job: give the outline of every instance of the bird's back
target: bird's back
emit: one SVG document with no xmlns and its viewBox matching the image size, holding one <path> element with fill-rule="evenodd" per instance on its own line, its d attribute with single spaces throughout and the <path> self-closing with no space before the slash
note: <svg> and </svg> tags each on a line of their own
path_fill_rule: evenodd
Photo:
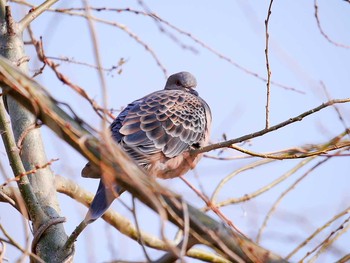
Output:
<svg viewBox="0 0 350 263">
<path fill-rule="evenodd" d="M 194 167 L 199 160 L 201 155 L 192 155 L 190 150 L 205 146 L 209 138 L 211 122 L 211 114 L 210 109 L 206 102 L 199 97 L 195 88 L 197 83 L 195 77 L 187 72 L 180 72 L 170 76 L 167 81 L 164 90 L 157 91 L 131 103 L 121 112 L 111 125 L 112 136 L 118 143 L 138 164 L 146 169 L 150 175 L 162 178 L 173 178 L 184 174 L 190 169 Z M 102 216 L 111 204 L 124 190 L 113 180 L 106 180 L 102 176 L 95 196 L 84 221 L 90 223 Z M 89 162 L 82 171 L 82 177 L 101 178 L 101 167 L 97 167 Z"/>
<path fill-rule="evenodd" d="M 200 98 L 196 92 L 192 92 L 181 90 L 161 90 L 152 93 L 144 97 L 129 104 L 119 115 L 111 125 L 111 129 L 113 137 L 130 156 L 140 165 L 146 168 L 152 176 L 166 178 L 175 177 L 183 174 L 191 168 L 198 162 L 198 158 L 192 158 L 187 151 L 204 146 L 208 141 L 211 117 L 210 109 L 203 99 Z"/>
</svg>

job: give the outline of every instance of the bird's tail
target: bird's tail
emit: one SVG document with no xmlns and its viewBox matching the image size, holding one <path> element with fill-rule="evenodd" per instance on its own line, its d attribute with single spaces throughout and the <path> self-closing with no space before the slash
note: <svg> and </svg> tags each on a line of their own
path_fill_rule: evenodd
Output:
<svg viewBox="0 0 350 263">
<path fill-rule="evenodd" d="M 124 192 L 124 191 L 120 186 L 116 185 L 106 187 L 102 180 L 101 179 L 97 190 L 97 191 L 88 211 L 88 212 L 84 220 L 86 223 L 90 223 L 94 221 L 103 215 L 110 206 L 111 204 L 120 194 Z"/>
</svg>

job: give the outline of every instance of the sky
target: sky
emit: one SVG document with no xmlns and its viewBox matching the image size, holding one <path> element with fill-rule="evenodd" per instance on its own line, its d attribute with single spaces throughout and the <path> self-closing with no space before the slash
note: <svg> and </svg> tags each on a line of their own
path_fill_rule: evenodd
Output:
<svg viewBox="0 0 350 263">
<path fill-rule="evenodd" d="M 265 127 L 266 82 L 254 75 L 267 79 L 265 52 L 266 43 L 265 24 L 269 1 L 246 0 L 226 1 L 191 0 L 145 1 L 143 6 L 137 1 L 114 1 L 90 0 L 91 6 L 98 7 L 130 8 L 140 10 L 150 10 L 177 28 L 181 29 L 184 34 L 146 16 L 129 12 L 93 12 L 98 18 L 118 23 L 119 27 L 99 23 L 95 23 L 102 65 L 107 68 L 116 65 L 121 59 L 125 60 L 120 72 L 105 73 L 108 96 L 107 107 L 119 110 L 128 103 L 165 86 L 166 76 L 148 49 L 152 50 L 166 70 L 167 75 L 181 71 L 188 71 L 197 77 L 199 95 L 210 105 L 213 116 L 211 143 L 234 138 L 261 130 Z M 329 99 L 340 99 L 350 97 L 348 86 L 350 82 L 350 49 L 333 45 L 320 32 L 315 17 L 314 1 L 286 1 L 273 1 L 268 27 L 269 37 L 269 61 L 271 72 L 271 81 L 280 85 L 271 84 L 270 111 L 270 124 L 274 125 L 316 107 Z M 261 245 L 285 257 L 306 238 L 335 215 L 348 207 L 349 194 L 348 177 L 349 164 L 347 156 L 332 158 L 313 171 L 289 193 L 284 197 L 263 233 Z M 330 107 L 283 128 L 239 145 L 248 150 L 263 153 L 278 151 L 286 148 L 325 143 L 342 132 L 349 123 L 349 104 L 338 105 L 344 124 L 340 120 L 335 108 Z M 47 12 L 32 22 L 32 29 L 37 38 L 42 35 L 46 56 L 66 58 L 95 65 L 91 40 L 86 21 L 79 17 Z M 144 255 L 139 245 L 105 224 L 101 219 L 88 227 L 78 241 L 76 249 L 76 262 L 103 262 L 114 259 L 131 260 L 144 260 Z M 282 193 L 319 161 L 324 159 L 320 158 L 310 162 L 285 181 L 262 195 L 247 202 L 223 207 L 222 211 L 248 236 L 255 239 L 267 213 Z M 295 167 L 303 160 L 280 160 L 241 173 L 226 184 L 218 196 L 219 201 L 248 194 L 266 185 Z M 87 161 L 44 126 L 42 132 L 48 158 L 60 158 L 52 167 L 54 173 L 70 178 L 93 193 L 97 187 L 98 181 L 80 178 L 80 172 Z M 186 178 L 210 197 L 220 181 L 233 172 L 260 159 L 256 158 L 236 159 L 226 161 L 203 158 L 194 172 L 189 172 Z M 318 13 L 322 30 L 335 42 L 350 46 L 350 4 L 345 1 L 318 0 Z M 79 116 L 94 127 L 100 127 L 101 122 L 88 103 L 68 87 L 58 81 L 50 69 L 46 68 L 43 74 L 35 78 L 56 98 L 69 104 Z M 71 80 L 85 89 L 90 96 L 102 104 L 102 90 L 97 71 L 88 67 L 59 61 L 61 71 Z M 69 234 L 86 214 L 86 208 L 59 193 L 59 198 L 63 216 L 67 217 L 66 230 Z M 332 262 L 349 252 L 350 233 L 345 233 L 335 242 L 334 247 L 320 256 L 316 262 Z M 159 237 L 159 220 L 155 214 L 138 202 L 137 209 L 141 228 Z M 203 207 L 204 203 L 180 179 L 172 179 L 161 183 L 178 193 L 196 207 Z M 22 222 L 16 213 L 9 214 L 8 204 L 0 204 L 0 221 L 15 236 L 21 237 L 24 230 L 12 227 L 14 220 L 22 226 Z M 319 235 L 293 257 L 293 261 L 299 260 L 342 224 L 346 217 L 342 217 Z M 27 46 L 27 54 L 32 58 L 30 64 L 31 74 L 41 66 L 35 56 L 33 47 Z M 133 221 L 133 216 L 120 201 L 115 201 L 112 208 Z M 54 7 L 59 8 L 80 7 L 82 2 L 61 0 Z M 18 20 L 28 9 L 11 4 Z M 10 172 L 4 149 L 0 148 L 1 164 Z M 236 151 L 230 150 L 219 155 L 224 157 L 243 156 Z M 166 230 L 169 238 L 174 236 L 176 229 L 169 224 Z M 126 193 L 121 198 L 124 204 L 131 205 L 131 196 Z M 18 255 L 14 249 L 9 247 L 7 257 L 14 259 Z M 154 259 L 160 256 L 159 252 L 149 249 L 149 255 Z M 217 156 L 219 151 L 207 153 L 212 156 Z M 164 27 L 166 33 L 159 30 L 159 26 Z M 41 1 L 30 1 L 37 6 Z"/>
</svg>

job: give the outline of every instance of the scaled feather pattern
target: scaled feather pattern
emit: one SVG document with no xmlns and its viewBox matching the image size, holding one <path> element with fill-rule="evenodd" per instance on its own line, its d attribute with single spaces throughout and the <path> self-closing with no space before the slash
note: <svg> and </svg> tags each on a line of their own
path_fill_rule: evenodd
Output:
<svg viewBox="0 0 350 263">
<path fill-rule="evenodd" d="M 195 77 L 187 72 L 180 72 L 169 76 L 164 89 L 152 93 L 127 105 L 111 125 L 112 136 L 119 144 L 123 150 L 152 176 L 163 178 L 174 178 L 182 175 L 195 166 L 202 155 L 191 155 L 188 151 L 207 145 L 210 136 L 211 116 L 210 108 L 194 89 L 197 83 Z M 90 223 L 103 215 L 115 198 L 123 192 L 122 188 L 116 185 L 106 187 L 101 179 L 98 189 L 85 220 Z M 82 171 L 82 177 L 101 178 L 101 170 L 88 163 Z"/>
</svg>

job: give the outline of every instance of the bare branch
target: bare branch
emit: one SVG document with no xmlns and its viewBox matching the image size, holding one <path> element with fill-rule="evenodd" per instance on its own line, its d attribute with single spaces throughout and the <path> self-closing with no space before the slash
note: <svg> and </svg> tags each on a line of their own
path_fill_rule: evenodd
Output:
<svg viewBox="0 0 350 263">
<path fill-rule="evenodd" d="M 24 204 L 24 201 L 18 189 L 18 188 L 11 187 L 7 186 L 0 186 L 0 202 L 5 202 L 9 204 L 17 210 L 27 219 L 29 218 L 27 211 Z"/>
<path fill-rule="evenodd" d="M 334 263 L 345 263 L 350 261 L 350 254 L 348 254 L 346 255 Z M 346 1 L 350 3 L 350 0 L 344 0 Z"/>
<path fill-rule="evenodd" d="M 31 9 L 29 13 L 18 23 L 19 31 L 22 32 L 28 27 L 28 25 L 42 13 L 45 11 L 58 1 L 59 0 L 47 0 L 37 7 Z"/>
<path fill-rule="evenodd" d="M 303 247 L 308 243 L 320 233 L 325 229 L 327 228 L 338 219 L 350 213 L 350 207 L 347 208 L 333 217 L 322 226 L 317 229 L 299 245 L 291 252 L 285 257 L 288 259 L 290 258 L 295 254 Z"/>
<path fill-rule="evenodd" d="M 268 28 L 271 12 L 271 11 L 273 0 L 270 0 L 270 4 L 269 4 L 267 17 L 265 21 L 265 54 L 266 66 L 267 74 L 266 93 L 266 99 L 265 114 L 266 118 L 265 127 L 267 130 L 269 127 L 269 119 L 270 99 L 270 91 L 271 77 L 271 73 L 269 59 L 269 35 Z"/>
<path fill-rule="evenodd" d="M 316 20 L 318 28 L 322 36 L 330 43 L 338 47 L 347 48 L 345 49 L 350 49 L 350 46 L 340 43 L 336 42 L 329 37 L 324 31 L 322 28 L 319 17 L 318 10 L 318 5 L 317 0 L 314 0 L 314 5 L 315 13 L 314 13 Z M 346 1 L 348 0 L 344 0 Z"/>
<path fill-rule="evenodd" d="M 84 62 L 80 61 L 76 61 L 74 58 L 64 57 L 60 57 L 46 56 L 47 59 L 56 60 L 66 62 L 68 63 L 80 65 L 95 69 L 100 69 L 108 73 L 113 73 L 113 71 L 115 71 L 119 74 L 120 74 L 122 70 L 121 66 L 127 62 L 122 58 L 120 59 L 117 65 L 112 65 L 112 66 L 108 68 L 104 67 L 100 68 L 98 66 Z"/>
<path fill-rule="evenodd" d="M 226 217 L 218 208 L 219 208 L 216 204 L 212 203 L 210 199 L 203 194 L 197 189 L 186 179 L 182 176 L 180 178 L 203 200 L 208 208 L 218 215 L 225 223 L 234 229 L 243 236 L 245 236 L 233 223 L 233 222 Z"/>
<path fill-rule="evenodd" d="M 166 20 L 155 13 L 149 13 L 129 8 L 115 8 L 95 7 L 91 7 L 92 10 L 97 11 L 106 11 L 123 12 L 121 11 L 130 12 L 139 15 L 139 14 L 150 17 L 158 23 L 159 21 L 173 30 L 191 39 L 197 44 L 219 58 L 226 61 L 235 67 L 239 70 L 260 80 L 266 83 L 267 79 L 261 76 L 257 73 L 252 71 L 236 62 L 233 59 L 226 56 L 213 48 L 196 37 L 192 34 L 175 26 Z M 158 65 L 163 71 L 166 76 L 166 70 L 152 49 L 145 43 L 134 33 L 130 31 L 127 27 L 121 24 L 114 22 L 103 20 L 96 17 L 92 15 L 91 19 L 95 20 L 95 21 L 117 27 L 123 30 L 143 46 L 144 46 L 147 51 L 151 53 Z M 68 15 L 86 17 L 85 15 L 78 12 L 71 12 L 74 11 L 81 11 L 85 9 L 81 8 L 68 8 L 66 9 L 50 9 L 47 11 L 56 12 Z M 281 88 L 302 94 L 306 93 L 304 91 L 279 83 L 272 81 L 271 80 L 271 84 Z M 11 0 L 14 2 L 28 6 L 32 8 L 33 5 L 27 2 L 19 0 Z M 182 45 L 180 46 L 187 49 L 192 49 L 186 46 Z M 164 32 L 164 29 L 160 28 L 161 32 Z M 174 36 L 170 38 L 174 40 Z"/>
<path fill-rule="evenodd" d="M 101 56 L 100 54 L 98 41 L 97 34 L 94 23 L 91 18 L 90 8 L 89 5 L 89 1 L 87 0 L 82 0 L 83 3 L 85 8 L 85 13 L 88 26 L 93 46 L 93 53 L 96 65 L 97 65 L 98 69 L 98 74 L 102 96 L 103 106 L 106 110 L 107 106 L 107 87 L 105 78 L 103 73 L 101 69 L 102 67 Z M 103 116 L 102 123 L 103 133 L 104 135 L 106 130 L 107 132 L 107 111 L 103 111 Z M 108 134 L 106 137 L 109 136 Z"/>
<path fill-rule="evenodd" d="M 60 108 L 56 104 L 46 90 L 15 68 L 4 59 L 0 57 L 0 83 L 6 84 L 5 92 L 12 96 L 36 114 L 38 118 L 58 135 L 68 142 L 68 143 L 86 157 L 95 165 L 99 166 L 103 164 L 104 170 L 106 174 L 117 180 L 119 185 L 129 191 L 137 198 L 158 213 L 167 213 L 159 216 L 167 219 L 178 226 L 183 229 L 184 227 L 182 198 L 176 195 L 167 189 L 159 185 L 154 178 L 147 176 L 143 170 L 124 152 L 115 144 L 105 145 L 92 135 Z M 187 204 L 190 224 L 194 237 L 198 236 L 208 244 L 230 259 L 235 260 L 239 257 L 245 262 L 255 262 L 259 259 L 269 260 L 277 262 L 287 262 L 280 257 L 258 246 L 238 233 L 227 227 L 221 224 L 202 212 Z M 101 147 L 107 148 L 105 151 L 101 151 Z"/>
<path fill-rule="evenodd" d="M 350 223 L 349 225 L 350 219 L 350 217 L 347 217 L 338 227 L 338 228 L 332 231 L 318 246 L 314 248 L 314 251 L 317 251 L 313 257 L 309 260 L 310 263 L 314 263 L 319 256 L 323 253 L 338 239 L 350 229 Z"/>
<path fill-rule="evenodd" d="M 260 160 L 256 162 L 249 164 L 233 172 L 221 180 L 213 192 L 211 198 L 210 197 L 211 202 L 215 203 L 216 206 L 219 206 L 217 202 L 216 201 L 217 197 L 223 186 L 233 178 L 239 174 L 250 169 L 253 169 L 261 165 L 264 165 L 273 161 L 275 160 L 270 160 L 266 159 L 268 160 Z"/>
<path fill-rule="evenodd" d="M 54 162 L 58 160 L 59 159 L 51 159 L 50 161 L 42 165 L 36 165 L 35 168 L 28 171 L 26 171 L 17 175 L 13 178 L 7 180 L 7 181 L 0 185 L 0 187 L 1 187 L 5 186 L 11 182 L 16 181 L 20 181 L 23 177 L 28 175 L 37 173 L 39 169 L 44 169 L 49 166 Z"/>
<path fill-rule="evenodd" d="M 270 160 L 261 160 L 250 165 L 244 167 L 232 173 L 228 176 L 223 179 L 215 190 L 211 199 L 217 208 L 225 206 L 238 203 L 245 202 L 262 194 L 284 181 L 294 174 L 303 167 L 310 162 L 316 158 L 312 157 L 301 161 L 301 162 L 278 178 L 272 182 L 261 188 L 251 193 L 243 195 L 242 197 L 234 198 L 230 198 L 226 200 L 219 202 L 215 203 L 218 192 L 224 185 L 227 182 L 235 176 L 244 171 L 248 169 L 251 169 L 260 165 L 266 164 Z M 205 208 L 205 211 L 210 210 L 207 208 Z"/>
<path fill-rule="evenodd" d="M 139 225 L 139 221 L 137 217 L 136 210 L 136 204 L 134 196 L 132 199 L 132 207 L 131 211 L 134 218 L 135 224 L 136 229 L 138 234 L 139 235 L 138 240 L 140 244 L 144 255 L 148 262 L 152 262 L 151 258 L 150 257 L 147 252 L 146 248 L 145 247 L 145 243 L 144 243 L 142 234 L 141 229 Z"/>
<path fill-rule="evenodd" d="M 331 157 L 329 157 L 325 159 L 320 161 L 314 165 L 314 166 L 309 169 L 292 184 L 284 191 L 274 203 L 270 210 L 269 211 L 266 215 L 263 222 L 256 239 L 258 243 L 259 242 L 261 238 L 263 230 L 265 229 L 270 218 L 277 208 L 277 207 L 286 195 L 292 191 L 301 181 L 307 177 L 310 173 L 323 164 L 328 161 Z"/>
<path fill-rule="evenodd" d="M 101 218 L 121 233 L 129 237 L 138 242 L 141 235 L 143 242 L 148 247 L 160 250 L 167 250 L 167 245 L 161 240 L 156 237 L 149 234 L 143 231 L 139 233 L 136 227 L 130 221 L 111 209 L 109 209 Z M 72 198 L 87 207 L 89 206 L 93 198 L 93 194 L 89 193 L 74 182 L 62 176 L 56 175 L 55 179 L 57 191 L 66 195 Z M 187 251 L 186 255 L 190 257 L 199 259 L 210 262 L 227 263 L 230 261 L 212 253 L 204 251 L 200 249 L 193 248 Z M 174 246 L 177 244 L 173 244 Z"/>
<path fill-rule="evenodd" d="M 14 175 L 26 175 L 26 172 L 21 160 L 17 146 L 12 131 L 10 121 L 7 119 L 5 106 L 2 97 L 0 97 L 0 130 L 3 131 L 1 134 L 8 156 Z M 32 189 L 28 179 L 26 176 L 20 176 L 18 181 L 22 185 L 21 189 L 21 193 L 26 201 L 26 205 L 28 206 L 28 210 L 32 212 L 32 215 L 39 217 L 44 217 L 46 216 L 39 205 L 35 195 Z"/>
<path fill-rule="evenodd" d="M 350 134 L 350 130 L 348 130 L 347 125 L 344 118 L 341 113 L 340 109 L 339 108 L 335 103 L 333 106 L 333 107 L 337 114 L 340 122 L 341 122 L 345 130 L 347 130 L 348 134 L 349 136 Z M 328 100 L 330 100 L 332 99 L 325 84 L 321 80 L 320 84 L 323 89 Z"/>
<path fill-rule="evenodd" d="M 258 137 L 271 132 L 279 129 L 283 127 L 291 124 L 295 122 L 300 121 L 304 118 L 332 105 L 337 104 L 346 103 L 350 102 L 350 98 L 346 98 L 344 99 L 338 99 L 330 100 L 324 103 L 295 117 L 289 119 L 276 125 L 270 127 L 270 128 L 261 130 L 247 135 L 242 136 L 238 138 L 210 145 L 197 150 L 192 150 L 193 154 L 197 154 L 210 151 L 217 149 L 228 147 L 236 143 L 242 142 L 250 139 Z"/>
<path fill-rule="evenodd" d="M 39 257 L 33 253 L 25 249 L 17 242 L 13 239 L 1 224 L 0 225 L 0 230 L 5 236 L 8 240 L 8 243 L 14 246 L 21 251 L 24 255 L 28 255 L 36 262 L 44 263 L 44 261 Z"/>
<path fill-rule="evenodd" d="M 317 146 L 313 146 L 312 148 L 316 148 L 315 150 L 311 150 L 306 152 L 305 151 L 301 152 L 297 152 L 293 151 L 284 153 L 280 155 L 276 155 L 264 154 L 251 151 L 249 151 L 238 146 L 234 145 L 233 145 L 228 148 L 231 148 L 254 157 L 266 158 L 270 159 L 281 160 L 290 159 L 305 158 L 313 156 L 323 156 L 329 152 L 343 148 L 349 147 L 350 145 L 350 141 L 341 141 L 340 143 L 336 142 L 333 144 L 327 145 L 326 147 L 322 146 L 321 147 Z M 344 137 L 344 133 L 340 136 Z M 346 130 L 345 134 L 349 133 Z"/>
<path fill-rule="evenodd" d="M 39 60 L 45 64 L 43 65 L 48 65 L 54 72 L 55 73 L 57 78 L 63 83 L 71 88 L 79 94 L 90 103 L 93 109 L 94 109 L 98 116 L 103 117 L 101 113 L 106 112 L 107 110 L 98 104 L 95 100 L 91 98 L 87 92 L 81 87 L 71 82 L 68 77 L 58 70 L 58 64 L 54 63 L 51 59 L 47 58 L 44 51 L 42 41 L 40 41 L 36 40 L 32 31 L 30 27 L 28 27 L 28 31 L 33 44 L 36 50 L 37 54 Z M 111 119 L 114 119 L 115 117 L 111 111 L 108 111 L 108 115 Z"/>
</svg>

